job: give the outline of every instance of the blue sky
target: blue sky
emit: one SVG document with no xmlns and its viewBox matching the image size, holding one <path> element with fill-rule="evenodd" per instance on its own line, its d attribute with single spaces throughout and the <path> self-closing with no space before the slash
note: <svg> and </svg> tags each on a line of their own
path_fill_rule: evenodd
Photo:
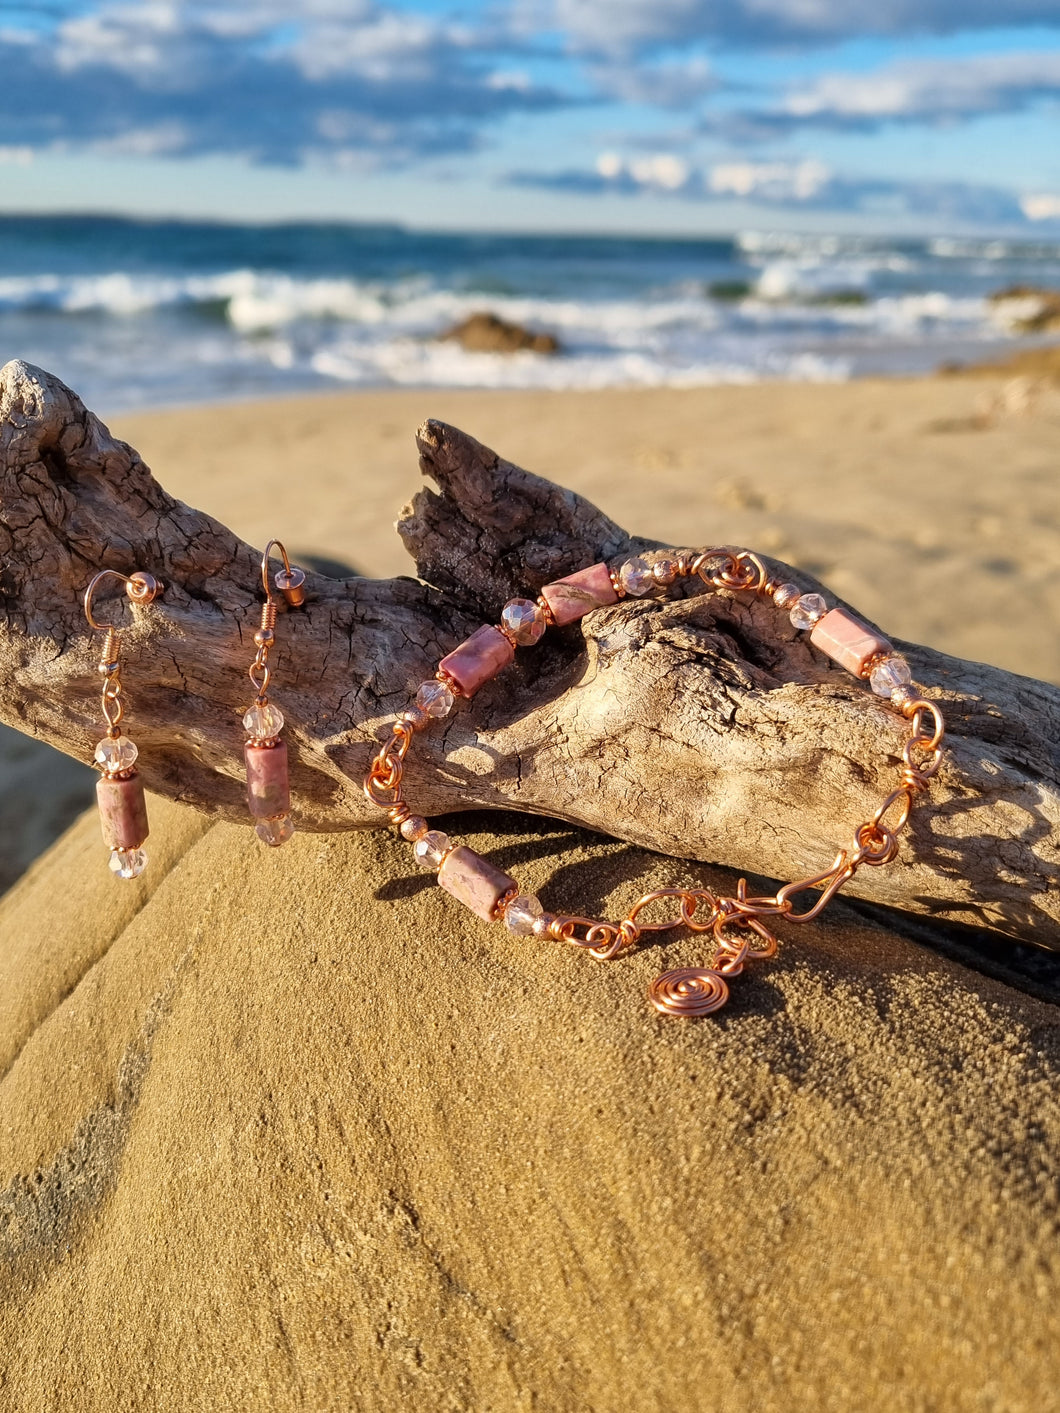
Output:
<svg viewBox="0 0 1060 1413">
<path fill-rule="evenodd" d="M 392 219 L 431 227 L 699 232 L 767 224 L 799 229 L 1019 232 L 1056 237 L 1060 218 L 1060 0 L 617 0 L 466 0 L 140 0 L 41 0 L 32 6 L 0 0 L 0 210 L 80 209 L 219 217 Z"/>
</svg>

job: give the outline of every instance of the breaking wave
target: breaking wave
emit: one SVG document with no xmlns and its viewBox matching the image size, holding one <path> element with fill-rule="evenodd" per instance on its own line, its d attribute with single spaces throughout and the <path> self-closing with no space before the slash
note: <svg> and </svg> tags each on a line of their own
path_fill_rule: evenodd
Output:
<svg viewBox="0 0 1060 1413">
<path fill-rule="evenodd" d="M 1 218 L 0 246 L 0 356 L 22 356 L 51 368 L 103 408 L 223 398 L 335 385 L 577 388 L 680 386 L 777 378 L 828 380 L 870 373 L 914 372 L 1013 340 L 988 295 L 1008 283 L 1060 283 L 1060 247 L 981 241 L 900 242 L 869 238 L 746 232 L 730 240 L 664 241 L 622 239 L 431 236 L 407 232 L 333 227 L 197 227 L 172 223 L 33 222 L 34 231 L 19 230 L 19 218 Z M 468 315 L 483 310 L 560 339 L 560 355 L 473 353 L 438 337 Z"/>
</svg>

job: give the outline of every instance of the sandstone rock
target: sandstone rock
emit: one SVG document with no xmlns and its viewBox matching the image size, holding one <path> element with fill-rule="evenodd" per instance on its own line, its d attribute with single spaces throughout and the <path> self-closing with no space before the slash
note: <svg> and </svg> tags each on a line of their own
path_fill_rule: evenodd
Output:
<svg viewBox="0 0 1060 1413">
<path fill-rule="evenodd" d="M 1060 290 L 1024 284 L 1016 284 L 997 291 L 990 296 L 990 302 L 1004 319 L 1009 322 L 1015 332 L 1026 334 L 1047 333 L 1060 330 Z"/>
<path fill-rule="evenodd" d="M 696 937 L 607 964 L 476 921 L 411 865 L 408 848 L 385 834 L 299 835 L 280 853 L 258 847 L 249 827 L 217 822 L 152 798 L 151 868 L 137 883 L 110 878 L 94 817 L 86 816 L 0 903 L 0 1409 L 38 1411 L 463 1410 L 631 1413 L 749 1410 L 1046 1409 L 1055 1397 L 1057 1363 L 1060 1021 L 1055 1010 L 866 923 L 838 899 L 819 924 L 787 930 L 779 957 L 735 979 L 730 1007 L 707 1021 L 668 1021 L 646 1007 L 644 988 L 660 967 L 702 957 Z M 568 826 L 480 814 L 449 827 L 554 907 L 618 908 L 641 888 L 679 880 L 732 881 L 704 865 L 674 861 Z"/>
<path fill-rule="evenodd" d="M 491 312 L 478 312 L 470 315 L 440 336 L 442 341 L 454 341 L 470 352 L 508 353 L 523 351 L 552 355 L 561 352 L 560 340 L 550 333 L 530 330 L 519 324 L 505 320 Z"/>
<path fill-rule="evenodd" d="M 92 801 L 96 775 L 94 771 L 46 744 L 0 723 L 0 894 L 16 880 L 26 868 Z"/>
</svg>

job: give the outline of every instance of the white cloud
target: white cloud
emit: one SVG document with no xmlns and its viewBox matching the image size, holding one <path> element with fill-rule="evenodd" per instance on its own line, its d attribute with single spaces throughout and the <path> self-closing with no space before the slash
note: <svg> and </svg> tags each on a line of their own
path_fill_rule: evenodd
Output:
<svg viewBox="0 0 1060 1413">
<path fill-rule="evenodd" d="M 752 197 L 771 202 L 803 202 L 811 200 L 826 188 L 833 174 L 822 163 L 812 160 L 805 160 L 795 163 L 768 163 L 734 162 L 717 164 L 710 169 L 707 180 L 708 190 L 717 195 L 732 195 L 744 198 Z"/>
<path fill-rule="evenodd" d="M 775 91 L 739 110 L 732 103 L 748 94 L 731 89 L 724 103 L 704 107 L 703 99 L 722 86 L 704 47 L 825 43 L 852 33 L 898 34 L 984 26 L 997 21 L 997 0 L 877 0 L 870 8 L 842 0 L 518 0 L 459 23 L 428 0 L 74 0 L 52 23 L 19 21 L 16 35 L 0 31 L 0 130 L 10 152 L 89 149 L 154 156 L 225 153 L 275 165 L 327 161 L 358 171 L 474 151 L 504 118 L 602 101 L 686 110 L 661 133 L 657 122 L 625 137 L 608 137 L 618 150 L 602 153 L 593 172 L 573 167 L 524 180 L 565 190 L 669 194 L 682 200 L 736 199 L 837 210 L 902 209 L 918 215 L 917 202 L 960 219 L 1043 221 L 1056 219 L 1051 196 L 1030 194 L 1022 202 L 996 185 L 867 180 L 835 174 L 811 158 L 778 159 L 778 141 L 809 127 L 871 133 L 885 124 L 949 124 L 1060 99 L 1060 52 L 1047 49 L 890 63 L 868 71 L 838 70 Z M 730 153 L 749 142 L 770 157 L 722 161 L 698 171 L 695 145 L 706 135 L 722 136 Z M 1060 0 L 1006 0 L 1006 24 L 1060 18 Z M 563 92 L 542 82 L 535 61 L 545 53 L 567 86 Z M 567 54 L 556 63 L 555 34 L 541 35 L 546 24 L 559 26 Z"/>
<path fill-rule="evenodd" d="M 490 126 L 509 113 L 538 111 L 568 101 L 498 61 L 498 34 L 485 23 L 475 32 L 440 15 L 395 7 L 380 0 L 233 0 L 97 0 L 88 8 L 53 25 L 21 31 L 17 62 L 5 63 L 0 42 L 0 129 L 12 145 L 68 150 L 80 148 L 145 155 L 227 153 L 261 162 L 293 164 L 325 159 L 361 167 L 398 164 L 477 148 Z"/>
<path fill-rule="evenodd" d="M 98 66 L 118 70 L 136 78 L 148 73 L 157 74 L 168 67 L 170 71 L 180 56 L 174 49 L 174 41 L 186 41 L 187 35 L 180 24 L 177 9 L 172 5 L 147 4 L 140 7 L 115 6 L 64 21 L 58 28 L 53 44 L 54 59 L 59 69 L 68 72 Z"/>
<path fill-rule="evenodd" d="M 1027 219 L 1034 222 L 1055 220 L 1060 221 L 1060 194 L 1037 194 L 1024 196 L 1020 203 L 1023 212 Z"/>
<path fill-rule="evenodd" d="M 512 70 L 513 71 L 496 71 L 489 74 L 486 79 L 486 83 L 489 88 L 499 90 L 511 89 L 520 92 L 529 92 L 533 86 L 530 76 L 524 72 Z"/>
<path fill-rule="evenodd" d="M 180 155 L 188 147 L 188 134 L 184 124 L 174 121 L 139 128 L 97 140 L 93 145 L 93 150 L 99 154 L 145 158 Z"/>
<path fill-rule="evenodd" d="M 575 43 L 607 53 L 620 53 L 653 41 L 688 39 L 699 26 L 706 8 L 702 0 L 543 0 L 530 0 L 525 9 L 532 11 L 539 23 L 551 24 L 566 34 Z"/>
<path fill-rule="evenodd" d="M 751 45 L 771 45 L 780 42 L 824 43 L 870 35 L 944 34 L 1005 26 L 1048 25 L 1057 23 L 1057 0 L 1006 0 L 1002 8 L 996 0 L 875 0 L 871 5 L 842 0 L 522 0 L 518 7 L 527 24 L 549 24 L 565 33 L 574 45 L 607 54 L 626 53 L 678 43 L 720 41 Z"/>
<path fill-rule="evenodd" d="M 660 187 L 665 190 L 675 191 L 683 187 L 689 181 L 689 165 L 681 158 L 671 153 L 661 153 L 632 160 L 629 169 L 634 180 L 644 185 Z"/>
<path fill-rule="evenodd" d="M 923 126 L 950 126 L 992 114 L 1011 113 L 1060 100 L 1060 48 L 894 62 L 872 70 L 827 72 L 752 107 L 715 109 L 699 116 L 698 132 L 722 137 L 729 142 L 755 145 L 773 141 L 804 129 L 872 133 L 889 124 L 917 124 Z"/>
<path fill-rule="evenodd" d="M 277 53 L 288 54 L 301 73 L 312 82 L 347 77 L 362 77 L 378 83 L 429 77 L 434 71 L 433 56 L 441 46 L 461 45 L 462 34 L 422 16 L 392 12 L 373 15 L 351 24 L 329 24 L 308 29 L 288 47 L 278 48 Z"/>
<path fill-rule="evenodd" d="M 887 120 L 934 122 L 964 119 L 992 112 L 1022 108 L 1043 97 L 1060 95 L 1060 51 L 1044 50 L 902 62 L 869 72 L 837 72 L 823 75 L 811 84 L 792 90 L 779 106 L 778 116 L 836 126 L 874 125 Z"/>
<path fill-rule="evenodd" d="M 1033 219 L 1025 204 L 1004 188 L 989 184 L 875 178 L 836 173 L 817 160 L 753 162 L 738 160 L 716 163 L 702 173 L 671 153 L 630 160 L 615 152 L 605 152 L 597 159 L 595 170 L 569 169 L 553 172 L 515 172 L 507 178 L 512 185 L 584 195 L 666 195 L 686 202 L 744 202 L 768 210 L 799 209 L 842 215 L 854 214 L 904 217 L 913 222 L 931 220 L 937 223 L 1013 227 Z M 1060 220 L 1060 198 L 1030 198 L 1038 220 Z"/>
<path fill-rule="evenodd" d="M 680 191 L 689 181 L 692 174 L 689 165 L 683 158 L 671 153 L 657 153 L 628 159 L 611 151 L 600 153 L 595 163 L 596 174 L 602 181 L 621 184 L 628 189 L 653 188 L 668 192 Z"/>
<path fill-rule="evenodd" d="M 700 54 L 679 59 L 669 58 L 653 62 L 643 59 L 633 63 L 618 59 L 594 62 L 589 65 L 588 72 L 596 88 L 603 94 L 628 102 L 649 104 L 661 107 L 681 107 L 697 101 L 718 86 L 711 64 Z"/>
</svg>

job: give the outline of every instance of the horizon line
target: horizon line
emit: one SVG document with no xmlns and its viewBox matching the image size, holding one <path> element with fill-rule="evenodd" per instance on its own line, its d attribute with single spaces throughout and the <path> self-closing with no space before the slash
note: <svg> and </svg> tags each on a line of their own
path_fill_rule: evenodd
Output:
<svg viewBox="0 0 1060 1413">
<path fill-rule="evenodd" d="M 1024 245 L 1060 245 L 1060 229 L 1036 233 L 1010 227 L 977 230 L 947 228 L 929 232 L 909 230 L 843 230 L 839 228 L 803 229 L 780 222 L 749 223 L 696 233 L 568 227 L 540 228 L 501 226 L 491 228 L 439 225 L 421 225 L 397 218 L 359 218 L 350 216 L 258 217 L 145 213 L 91 207 L 53 208 L 0 210 L 0 222 L 24 220 L 105 221 L 145 226 L 172 225 L 257 229 L 341 227 L 352 230 L 399 231 L 403 233 L 475 238 L 494 237 L 549 239 L 559 238 L 612 241 L 629 240 L 692 244 L 714 240 L 736 240 L 749 235 L 777 235 L 814 239 L 925 241 L 954 240 L 988 243 L 999 240 Z"/>
</svg>

